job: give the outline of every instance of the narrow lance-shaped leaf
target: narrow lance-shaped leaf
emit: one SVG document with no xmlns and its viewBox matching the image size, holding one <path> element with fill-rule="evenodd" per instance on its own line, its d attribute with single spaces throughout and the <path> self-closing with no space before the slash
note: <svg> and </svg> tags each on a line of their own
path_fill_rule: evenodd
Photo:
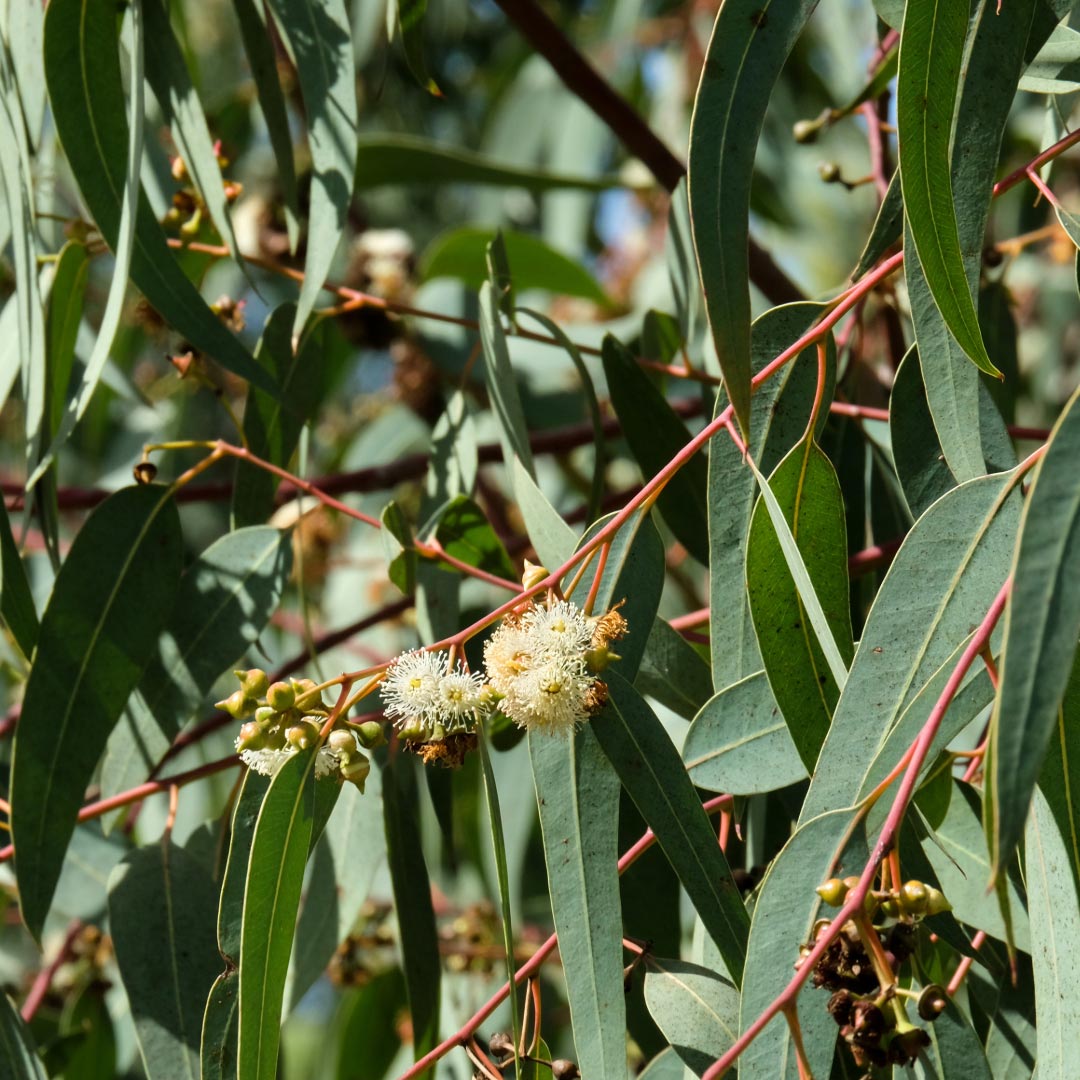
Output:
<svg viewBox="0 0 1080 1080">
<path fill-rule="evenodd" d="M 959 85 L 968 19 L 968 0 L 934 0 L 930 3 L 911 3 L 906 7 L 901 39 L 897 92 L 897 115 L 901 180 L 907 218 L 916 251 L 935 303 L 954 338 L 979 368 L 995 376 L 1001 375 L 986 352 L 966 276 L 960 242 L 950 166 L 953 115 Z"/>
<path fill-rule="evenodd" d="M 119 43 L 116 13 L 107 5 L 85 0 L 54 0 L 46 12 L 44 64 L 54 122 L 80 191 L 105 241 L 119 257 L 126 250 L 122 221 L 134 216 L 130 275 L 151 305 L 197 348 L 205 351 L 235 373 L 274 393 L 274 384 L 208 306 L 168 249 L 165 235 L 145 197 L 137 194 L 130 178 L 139 174 L 131 148 L 119 59 Z M 136 129 L 142 121 L 142 109 L 135 109 Z M 122 283 L 127 276 L 117 272 L 114 278 Z M 136 80 L 136 94 L 141 93 L 142 80 Z M 137 197 L 137 215 L 129 213 Z"/>
<path fill-rule="evenodd" d="M 987 829 L 995 876 L 1001 872 L 1022 836 L 1030 802 L 1073 665 L 1080 628 L 1080 583 L 1074 571 L 1080 555 L 1080 475 L 1075 465 L 1080 448 L 1080 394 L 1075 393 L 1056 423 L 1025 504 L 1015 556 L 1012 588 L 1006 614 L 1000 685 L 991 727 Z"/>
<path fill-rule="evenodd" d="M 0 614 L 26 659 L 32 655 L 38 636 L 38 618 L 25 569 L 13 536 L 6 508 L 0 504 Z"/>
<path fill-rule="evenodd" d="M 10 1080 L 46 1080 L 46 1072 L 36 1050 L 31 1033 L 23 1022 L 12 1000 L 3 993 L 0 997 L 0 1054 L 8 1067 Z"/>
<path fill-rule="evenodd" d="M 704 64 L 693 113 L 689 159 L 689 193 L 694 239 L 710 325 L 728 393 L 745 436 L 750 433 L 750 331 L 751 313 L 748 268 L 750 186 L 756 149 L 773 87 L 788 56 L 816 4 L 816 0 L 727 0 L 719 9 Z"/>
<path fill-rule="evenodd" d="M 12 827 L 21 910 L 27 926 L 36 937 L 41 933 L 82 798 L 107 739 L 156 642 L 160 630 L 170 614 L 178 586 L 182 544 L 178 514 L 170 493 L 158 485 L 123 489 L 100 505 L 82 526 L 60 570 L 41 625 L 33 669 L 27 683 L 20 722 L 15 735 L 11 791 Z"/>
<path fill-rule="evenodd" d="M 114 869 L 109 881 L 109 920 L 118 966 L 135 1022 L 135 1030 L 144 1067 L 150 1080 L 198 1080 L 200 1073 L 199 1050 L 204 1003 L 221 962 L 215 944 L 216 889 L 208 873 L 196 859 L 166 837 L 161 842 L 133 851 Z M 155 962 L 147 964 L 146 944 L 153 941 Z"/>
<path fill-rule="evenodd" d="M 254 831 L 245 887 L 241 934 L 238 1021 L 238 1075 L 248 1080 L 272 1080 L 276 1077 L 283 994 L 307 859 L 315 820 L 315 785 L 334 781 L 316 781 L 314 774 L 315 748 L 293 755 L 274 777 L 264 799 Z"/>
<path fill-rule="evenodd" d="M 312 168 L 307 244 L 304 274 L 294 322 L 294 334 L 300 334 L 320 292 L 345 229 L 357 159 L 357 104 L 350 21 L 343 0 L 269 0 L 269 5 L 296 69 L 307 118 Z"/>
</svg>

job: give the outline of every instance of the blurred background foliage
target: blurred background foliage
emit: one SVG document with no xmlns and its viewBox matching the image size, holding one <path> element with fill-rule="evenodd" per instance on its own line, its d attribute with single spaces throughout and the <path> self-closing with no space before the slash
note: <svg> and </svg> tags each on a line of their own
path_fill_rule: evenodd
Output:
<svg viewBox="0 0 1080 1080">
<path fill-rule="evenodd" d="M 388 41 L 382 0 L 349 0 L 361 141 L 354 196 L 329 279 L 412 308 L 475 320 L 485 241 L 504 230 L 520 303 L 547 312 L 575 342 L 597 347 L 606 332 L 657 361 L 669 362 L 655 312 L 675 314 L 668 196 L 488 0 L 431 0 L 422 26 L 422 54 L 437 95 L 416 78 L 400 41 Z M 757 154 L 751 221 L 753 234 L 808 297 L 830 297 L 847 282 L 876 216 L 879 194 L 869 174 L 865 117 L 857 112 L 800 144 L 792 127 L 860 94 L 892 5 L 836 0 L 819 6 L 776 87 Z M 324 320 L 302 380 L 309 417 L 294 466 L 306 478 L 375 469 L 429 451 L 435 424 L 460 389 L 480 446 L 499 441 L 476 362 L 476 333 L 467 327 L 363 307 Z M 131 290 L 102 383 L 58 462 L 61 491 L 124 486 L 146 441 L 235 438 L 247 386 L 201 356 L 182 378 L 186 347 Z M 411 1062 L 409 1026 L 388 873 L 380 862 L 377 776 L 354 828 L 371 836 L 371 879 L 354 886 L 358 921 L 284 1025 L 283 1076 L 378 1080 Z M 1016 360 L 999 402 L 1009 421 L 1038 426 L 1050 423 L 1078 383 L 1075 249 L 1046 206 L 1022 185 L 993 205 L 982 307 L 986 336 Z M 133 1032 L 108 945 L 104 887 L 110 868 L 132 845 L 162 832 L 165 800 L 147 800 L 123 828 L 79 827 L 46 932 L 55 942 L 73 918 L 85 924 L 33 1027 L 55 1075 L 72 1078 L 139 1075 Z M 456 774 L 427 771 L 419 792 L 422 847 L 433 882 L 444 975 L 442 1031 L 456 1029 L 503 980 L 495 885 L 475 758 Z M 229 180 L 242 186 L 231 212 L 239 249 L 285 268 L 302 268 L 304 248 L 289 254 L 278 169 L 231 3 L 225 0 L 173 0 L 170 15 Z M 561 27 L 683 159 L 693 99 L 717 5 L 711 0 L 597 0 L 546 5 Z M 320 636 L 398 601 L 378 534 L 320 509 L 306 515 L 294 532 L 294 571 L 283 603 L 249 660 L 271 669 Z M 911 517 L 886 468 L 889 438 L 883 421 L 833 415 L 823 440 L 846 486 L 850 552 L 899 538 Z M 523 956 L 547 935 L 551 920 L 528 754 L 520 743 L 493 759 L 503 798 L 513 902 Z M 881 408 L 910 332 L 903 287 L 871 298 L 858 331 L 839 351 L 839 398 Z M 690 951 L 694 922 L 667 862 L 654 850 L 623 881 L 625 931 L 672 957 Z M 588 422 L 579 376 L 562 351 L 515 337 L 511 345 L 529 430 L 536 435 Z M 187 253 L 184 263 L 208 300 L 222 299 L 252 349 L 271 310 L 297 296 L 295 281 L 254 268 L 248 279 L 231 260 Z M 58 253 L 83 213 L 75 185 L 47 119 L 33 161 L 40 252 Z M 313 677 L 388 659 L 448 615 L 411 611 L 320 653 L 304 670 Z M 798 789 L 753 801 L 728 854 L 747 881 L 780 848 L 798 803 Z M 1020 93 L 1011 114 L 1002 161 L 1011 169 L 1056 138 L 1077 97 Z M 589 443 L 538 458 L 542 488 L 563 517 L 581 527 L 597 456 Z M 173 839 L 212 865 L 218 859 L 215 825 L 233 786 L 228 774 L 184 790 Z M 148 93 L 143 184 L 155 212 L 164 220 L 179 188 L 170 164 L 175 153 L 159 103 Z M 530 549 L 498 463 L 481 458 L 476 497 L 516 563 Z M 706 570 L 667 534 L 669 570 L 660 614 L 671 618 L 707 604 Z M 435 145 L 530 174 L 578 178 L 562 191 L 532 181 L 483 183 L 453 180 Z M 22 996 L 39 958 L 10 905 L 0 933 L 0 984 Z M 392 497 L 415 524 L 420 521 L 423 475 L 414 468 L 399 482 L 364 481 L 349 502 L 377 518 Z M 74 363 L 86 363 L 111 280 L 113 259 L 101 253 L 91 261 Z M 24 481 L 23 404 L 15 392 L 0 413 L 0 466 L 12 497 Z M 230 527 L 228 498 L 209 498 L 180 507 L 189 551 L 198 552 Z M 276 60 L 296 150 L 301 207 L 309 189 L 304 112 L 295 71 L 279 46 Z M 573 1056 L 558 973 L 544 969 L 544 1030 L 554 1056 Z M 614 506 L 641 481 L 635 460 L 617 439 L 603 464 L 606 494 Z M 629 1028 L 641 1061 L 667 1044 L 647 1014 L 637 979 L 628 1000 Z M 40 608 L 55 576 L 46 539 L 31 520 L 26 533 L 31 583 Z M 710 388 L 656 376 L 695 429 L 712 405 Z M 0 316 L 0 375 L 10 389 L 20 364 L 13 303 Z M 188 769 L 232 750 L 228 728 L 183 751 L 173 764 Z M 470 581 L 460 588 L 461 623 L 502 599 L 490 586 Z M 1080 175 L 1068 159 L 1054 164 L 1052 186 L 1067 205 L 1080 206 Z M 5 641 L 2 678 L 14 706 L 24 678 L 22 660 Z M 62 553 L 84 515 L 61 501 L 57 538 Z M 644 824 L 624 797 L 620 825 L 621 849 L 641 835 Z M 689 344 L 693 365 L 718 373 L 701 336 Z M 585 358 L 602 403 L 608 397 L 599 357 Z M 439 1066 L 446 1078 L 471 1075 L 463 1054 Z M 198 458 L 178 453 L 162 465 L 165 480 Z M 853 597 L 856 634 L 872 589 Z M 4 260 L 0 289 L 11 294 L 14 269 Z M 1018 247 L 1011 238 L 1039 230 L 1038 242 Z M 675 736 L 686 718 L 661 710 Z M 0 744 L 0 767 L 7 769 L 10 741 Z M 204 222 L 197 238 L 219 242 Z M 755 314 L 770 305 L 755 291 Z"/>
</svg>

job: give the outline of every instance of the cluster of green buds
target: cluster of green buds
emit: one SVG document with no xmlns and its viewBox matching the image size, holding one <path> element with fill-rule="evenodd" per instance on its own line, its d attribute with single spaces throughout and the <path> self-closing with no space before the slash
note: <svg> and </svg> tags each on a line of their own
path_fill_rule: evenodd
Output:
<svg viewBox="0 0 1080 1080">
<path fill-rule="evenodd" d="M 163 220 L 163 224 L 176 229 L 182 236 L 191 239 L 197 236 L 204 222 L 209 219 L 205 203 L 191 181 L 186 164 L 181 157 L 175 156 L 171 163 L 172 176 L 181 187 L 173 194 L 172 203 Z M 242 186 L 239 182 L 227 180 L 222 183 L 226 202 L 232 203 L 242 194 Z M 214 143 L 214 151 L 220 168 L 224 169 L 230 163 L 222 153 L 220 140 Z"/>
<path fill-rule="evenodd" d="M 319 745 L 321 732 L 330 714 L 317 685 L 310 679 L 293 679 L 271 683 L 265 671 L 258 668 L 235 672 L 241 687 L 215 706 L 242 722 L 235 744 L 245 764 L 263 775 L 274 776 L 293 754 L 318 746 L 315 764 L 315 777 L 339 776 L 363 790 L 370 768 L 370 761 L 363 751 L 381 744 L 384 740 L 382 725 L 373 720 L 356 726 L 339 718 L 323 745 Z"/>
<path fill-rule="evenodd" d="M 951 910 L 951 905 L 939 890 L 920 881 L 909 881 L 891 890 L 869 890 L 861 910 L 842 925 L 813 969 L 812 984 L 832 991 L 826 1008 L 839 1027 L 841 1036 L 857 1066 L 868 1068 L 911 1064 L 931 1041 L 926 1031 L 908 1019 L 905 999 L 916 998 L 919 1018 L 932 1022 L 947 1006 L 947 993 L 936 984 L 925 987 L 920 994 L 899 987 L 899 971 L 916 950 L 922 919 Z M 824 902 L 836 908 L 843 905 L 850 891 L 859 885 L 857 876 L 826 881 L 816 890 Z M 800 947 L 799 969 L 817 941 L 835 932 L 833 920 L 821 919 L 814 926 L 809 943 Z"/>
</svg>

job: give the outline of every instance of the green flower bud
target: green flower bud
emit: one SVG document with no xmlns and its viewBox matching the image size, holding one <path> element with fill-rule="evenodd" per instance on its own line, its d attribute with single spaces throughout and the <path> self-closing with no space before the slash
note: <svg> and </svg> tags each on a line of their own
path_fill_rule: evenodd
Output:
<svg viewBox="0 0 1080 1080">
<path fill-rule="evenodd" d="M 346 763 L 342 763 L 340 769 L 342 777 L 346 780 L 356 785 L 363 794 L 366 780 L 371 768 L 370 762 L 363 754 L 359 754 Z"/>
<path fill-rule="evenodd" d="M 225 699 L 215 704 L 215 708 L 222 710 L 237 720 L 244 720 L 253 714 L 257 706 L 257 702 L 248 696 L 241 690 L 237 690 Z"/>
<path fill-rule="evenodd" d="M 793 126 L 792 130 L 795 141 L 799 143 L 809 143 L 815 141 L 819 133 L 821 125 L 818 121 L 805 119 L 796 122 Z"/>
<path fill-rule="evenodd" d="M 328 746 L 338 754 L 355 752 L 357 748 L 356 740 L 352 732 L 339 728 L 331 731 L 328 737 Z"/>
<path fill-rule="evenodd" d="M 425 739 L 427 735 L 425 727 L 421 724 L 414 722 L 405 725 L 399 729 L 399 737 L 405 741 L 421 741 Z"/>
<path fill-rule="evenodd" d="M 531 563 L 527 558 L 524 562 L 524 571 L 522 577 L 522 584 L 525 589 L 531 588 L 549 576 L 549 572 L 545 567 Z"/>
<path fill-rule="evenodd" d="M 296 695 L 292 686 L 284 682 L 278 682 L 269 686 L 266 692 L 266 698 L 268 705 L 278 712 L 284 712 L 293 707 Z"/>
<path fill-rule="evenodd" d="M 291 726 L 286 730 L 285 735 L 287 742 L 292 746 L 301 750 L 306 749 L 314 744 L 318 737 L 318 729 L 313 725 L 303 722 Z"/>
<path fill-rule="evenodd" d="M 274 723 L 277 717 L 277 712 L 271 706 L 260 706 L 255 711 L 254 716 L 255 720 L 261 724 L 268 725 Z"/>
<path fill-rule="evenodd" d="M 848 891 L 848 887 L 846 883 L 836 878 L 831 878 L 817 887 L 816 891 L 823 901 L 833 907 L 838 907 L 842 905 Z"/>
<path fill-rule="evenodd" d="M 241 688 L 246 695 L 258 699 L 263 698 L 266 693 L 269 683 L 266 672 L 257 668 L 245 670 L 238 670 L 234 672 L 240 682 Z"/>
<path fill-rule="evenodd" d="M 369 720 L 360 725 L 356 732 L 359 738 L 360 744 L 367 749 L 372 749 L 385 744 L 386 740 L 385 732 L 382 724 L 374 720 Z"/>
<path fill-rule="evenodd" d="M 264 733 L 258 724 L 253 721 L 248 721 L 241 726 L 237 742 L 237 750 L 254 750 L 263 748 L 266 740 Z"/>
<path fill-rule="evenodd" d="M 604 645 L 594 649 L 587 650 L 584 655 L 585 660 L 591 671 L 600 672 L 612 663 L 621 659 L 620 655 L 611 650 L 608 646 Z"/>
<path fill-rule="evenodd" d="M 905 913 L 917 915 L 926 912 L 929 899 L 929 894 L 926 886 L 920 881 L 913 880 L 907 882 L 901 887 L 898 898 L 901 908 Z"/>
<path fill-rule="evenodd" d="M 947 912 L 952 910 L 952 905 L 947 899 L 941 891 L 931 886 L 925 886 L 927 894 L 926 914 L 931 916 Z"/>
</svg>

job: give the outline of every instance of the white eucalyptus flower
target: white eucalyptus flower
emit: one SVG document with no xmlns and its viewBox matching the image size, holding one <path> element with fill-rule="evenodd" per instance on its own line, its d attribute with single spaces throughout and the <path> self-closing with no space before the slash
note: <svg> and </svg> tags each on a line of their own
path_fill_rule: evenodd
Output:
<svg viewBox="0 0 1080 1080">
<path fill-rule="evenodd" d="M 386 715 L 400 726 L 411 723 L 429 727 L 438 717 L 440 701 L 439 682 L 447 674 L 447 659 L 445 653 L 420 650 L 401 654 L 391 665 L 380 689 L 386 709 Z"/>
</svg>

